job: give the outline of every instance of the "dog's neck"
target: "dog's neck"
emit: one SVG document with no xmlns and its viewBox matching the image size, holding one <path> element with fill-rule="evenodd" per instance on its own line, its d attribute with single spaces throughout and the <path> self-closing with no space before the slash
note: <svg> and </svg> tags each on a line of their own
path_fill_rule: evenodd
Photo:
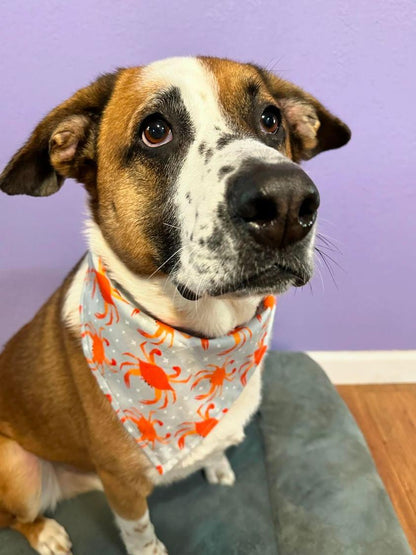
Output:
<svg viewBox="0 0 416 555">
<path fill-rule="evenodd" d="M 90 251 L 101 258 L 112 278 L 126 291 L 131 295 L 135 302 L 156 318 L 176 328 L 185 329 L 196 335 L 207 337 L 222 336 L 240 325 L 244 324 L 253 317 L 261 299 L 259 296 L 249 296 L 242 298 L 231 299 L 208 297 L 203 297 L 196 301 L 190 301 L 183 298 L 169 278 L 156 276 L 149 278 L 139 276 L 130 271 L 110 247 L 104 237 L 98 225 L 90 219 L 87 224 L 86 231 Z"/>
</svg>

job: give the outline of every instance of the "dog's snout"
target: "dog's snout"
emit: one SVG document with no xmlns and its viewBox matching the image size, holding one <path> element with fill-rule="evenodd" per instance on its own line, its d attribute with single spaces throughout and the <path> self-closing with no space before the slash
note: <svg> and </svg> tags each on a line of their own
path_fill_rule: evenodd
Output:
<svg viewBox="0 0 416 555">
<path fill-rule="evenodd" d="M 231 217 L 244 226 L 255 240 L 260 244 L 276 248 L 284 248 L 301 240 L 309 233 L 316 219 L 320 200 L 318 190 L 312 181 L 303 170 L 293 163 L 265 164 L 256 162 L 230 178 L 228 182 L 227 199 Z"/>
</svg>

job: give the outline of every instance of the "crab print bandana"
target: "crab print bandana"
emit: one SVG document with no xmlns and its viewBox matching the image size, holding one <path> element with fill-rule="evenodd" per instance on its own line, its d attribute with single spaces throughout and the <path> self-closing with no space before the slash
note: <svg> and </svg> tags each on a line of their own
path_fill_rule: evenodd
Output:
<svg viewBox="0 0 416 555">
<path fill-rule="evenodd" d="M 170 470 L 210 433 L 236 401 L 265 355 L 274 314 L 275 298 L 270 296 L 265 298 L 250 322 L 219 338 L 207 339 L 191 336 L 151 317 L 132 301 L 108 276 L 101 260 L 88 253 L 88 266 L 80 305 L 82 346 L 87 362 L 100 387 L 125 427 L 161 474 Z"/>
</svg>

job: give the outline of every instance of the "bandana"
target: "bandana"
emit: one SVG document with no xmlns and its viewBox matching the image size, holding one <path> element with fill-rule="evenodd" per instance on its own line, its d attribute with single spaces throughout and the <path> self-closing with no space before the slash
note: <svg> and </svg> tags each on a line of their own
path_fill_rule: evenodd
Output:
<svg viewBox="0 0 416 555">
<path fill-rule="evenodd" d="M 161 474 L 170 470 L 204 439 L 225 415 L 239 397 L 266 353 L 275 309 L 275 299 L 271 296 L 265 297 L 251 321 L 224 336 L 208 339 L 191 336 L 155 319 L 144 311 L 109 278 L 101 260 L 89 253 L 80 309 L 82 346 L 87 362 L 99 386 L 124 426 Z"/>
</svg>

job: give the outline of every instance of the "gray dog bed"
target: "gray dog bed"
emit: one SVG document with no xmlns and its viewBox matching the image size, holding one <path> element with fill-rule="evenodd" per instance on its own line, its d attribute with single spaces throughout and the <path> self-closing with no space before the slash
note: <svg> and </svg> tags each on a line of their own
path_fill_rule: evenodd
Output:
<svg viewBox="0 0 416 555">
<path fill-rule="evenodd" d="M 362 435 L 342 401 L 319 366 L 304 354 L 269 353 L 266 364 L 263 402 L 260 412 L 248 428 L 245 443 L 229 450 L 229 457 L 237 476 L 236 485 L 232 488 L 208 485 L 200 472 L 184 481 L 155 491 L 150 500 L 151 515 L 160 539 L 165 542 L 171 555 L 403 555 L 411 552 L 371 458 Z M 72 539 L 74 555 L 126 555 L 103 494 L 94 492 L 63 503 L 56 509 L 55 518 L 65 526 Z M 0 555 L 23 555 L 33 553 L 22 536 L 12 531 L 0 531 Z"/>
</svg>

